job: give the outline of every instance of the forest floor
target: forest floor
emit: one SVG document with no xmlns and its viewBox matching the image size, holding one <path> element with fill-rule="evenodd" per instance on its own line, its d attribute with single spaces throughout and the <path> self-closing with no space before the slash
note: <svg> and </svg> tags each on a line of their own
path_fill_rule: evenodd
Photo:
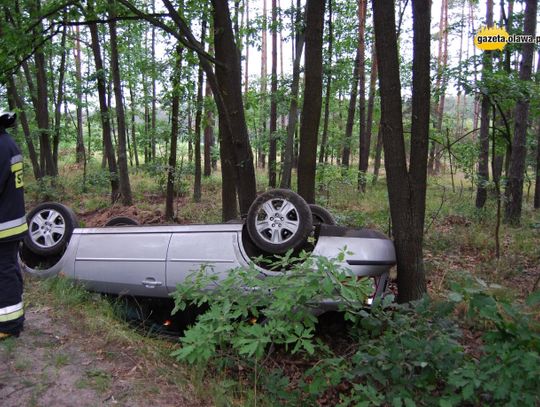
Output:
<svg viewBox="0 0 540 407">
<path fill-rule="evenodd" d="M 0 341 L 0 406 L 95 406 L 110 405 L 133 406 L 194 406 L 244 404 L 247 395 L 238 393 L 238 383 L 231 385 L 230 378 L 222 376 L 207 378 L 206 371 L 177 364 L 170 354 L 178 342 L 148 336 L 135 331 L 127 324 L 114 315 L 114 310 L 98 295 L 75 291 L 67 285 L 52 286 L 42 280 L 26 277 L 25 299 L 26 307 L 26 325 L 21 337 Z M 500 285 L 506 294 L 520 301 L 532 292 L 540 277 L 540 217 L 531 210 L 525 211 L 523 226 L 517 229 L 503 227 L 500 237 L 502 257 L 495 258 L 493 207 L 484 215 L 478 215 L 461 196 L 450 196 L 434 187 L 428 194 L 427 224 L 431 224 L 426 235 L 425 255 L 429 293 L 434 297 L 443 297 L 450 284 L 466 274 Z M 388 212 L 384 188 L 379 186 L 377 191 L 358 200 L 355 192 L 337 194 L 329 193 L 320 202 L 335 214 L 338 222 L 346 225 L 375 227 L 387 232 Z M 130 207 L 110 206 L 106 202 L 77 200 L 75 196 L 68 197 L 66 204 L 74 207 L 82 224 L 87 227 L 102 226 L 114 216 L 128 216 L 144 224 L 164 223 L 162 212 L 163 199 L 155 194 L 136 197 L 136 204 Z M 212 181 L 206 187 L 202 204 L 193 204 L 189 197 L 178 198 L 177 207 L 182 209 L 177 217 L 178 223 L 197 222 L 215 222 L 219 215 L 216 183 Z M 282 365 L 290 363 L 291 376 L 303 369 L 293 358 L 275 361 Z M 477 338 L 464 335 L 465 347 L 475 348 Z M 39 200 L 30 194 L 30 202 Z"/>
</svg>

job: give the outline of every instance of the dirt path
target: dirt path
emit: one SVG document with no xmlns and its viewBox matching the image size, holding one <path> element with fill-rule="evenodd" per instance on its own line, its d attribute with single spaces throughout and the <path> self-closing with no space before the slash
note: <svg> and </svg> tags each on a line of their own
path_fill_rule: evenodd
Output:
<svg viewBox="0 0 540 407">
<path fill-rule="evenodd" d="M 106 406 L 110 405 L 129 406 L 197 406 L 202 404 L 186 391 L 186 384 L 182 385 L 184 392 L 169 378 L 160 376 L 156 371 L 155 366 L 148 367 L 146 362 L 136 347 L 109 340 L 104 337 L 88 336 L 79 330 L 74 323 L 52 308 L 30 304 L 26 311 L 25 330 L 18 339 L 11 338 L 0 342 L 0 403 L 1 407 L 22 406 Z"/>
</svg>

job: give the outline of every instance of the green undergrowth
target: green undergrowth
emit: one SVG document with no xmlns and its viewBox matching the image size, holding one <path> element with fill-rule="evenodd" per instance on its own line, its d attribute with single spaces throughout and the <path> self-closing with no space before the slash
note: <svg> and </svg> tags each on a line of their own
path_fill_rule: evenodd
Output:
<svg viewBox="0 0 540 407">
<path fill-rule="evenodd" d="M 200 366 L 205 364 L 210 371 L 223 371 L 252 387 L 254 395 L 258 390 L 276 405 L 315 405 L 322 400 L 334 400 L 340 406 L 461 406 L 476 405 L 513 406 L 534 405 L 540 402 L 538 387 L 540 380 L 540 326 L 532 311 L 540 302 L 540 291 L 532 294 L 524 305 L 517 305 L 510 299 L 499 295 L 499 287 L 471 277 L 453 285 L 447 299 L 434 301 L 427 298 L 408 305 L 394 305 L 391 295 L 377 301 L 369 310 L 363 306 L 369 287 L 361 280 L 352 279 L 339 265 L 339 261 L 317 258 L 307 265 L 301 261 L 285 274 L 261 280 L 254 269 L 232 271 L 221 279 L 206 270 L 195 274 L 178 288 L 174 296 L 179 311 L 191 303 L 199 305 L 208 302 L 210 308 L 180 340 L 182 347 L 172 354 L 177 360 Z M 316 321 L 311 312 L 312 304 L 309 298 L 335 298 L 348 323 L 339 336 L 347 342 L 346 348 L 315 334 Z M 307 368 L 292 376 L 281 361 L 288 358 L 302 362 Z"/>
</svg>

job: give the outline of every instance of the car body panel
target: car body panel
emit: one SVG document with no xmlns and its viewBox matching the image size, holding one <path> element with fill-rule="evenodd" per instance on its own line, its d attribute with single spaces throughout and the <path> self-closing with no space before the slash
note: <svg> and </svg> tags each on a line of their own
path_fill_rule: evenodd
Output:
<svg viewBox="0 0 540 407">
<path fill-rule="evenodd" d="M 231 269 L 249 266 L 251 260 L 242 241 L 244 224 L 194 225 L 128 226 L 97 228 L 80 228 L 74 229 L 71 239 L 62 258 L 50 268 L 43 270 L 34 270 L 23 264 L 24 269 L 33 274 L 48 276 L 60 272 L 82 283 L 90 290 L 107 293 L 152 297 L 166 297 L 191 274 L 206 266 L 222 277 Z M 389 270 L 396 260 L 393 242 L 380 233 L 372 231 L 321 225 L 312 255 L 336 258 L 343 252 L 344 256 L 340 266 L 347 268 L 357 276 L 374 277 L 376 295 L 383 295 Z M 282 273 L 264 269 L 257 266 L 262 278 Z M 330 302 L 324 304 L 324 309 L 329 309 L 335 305 Z"/>
</svg>

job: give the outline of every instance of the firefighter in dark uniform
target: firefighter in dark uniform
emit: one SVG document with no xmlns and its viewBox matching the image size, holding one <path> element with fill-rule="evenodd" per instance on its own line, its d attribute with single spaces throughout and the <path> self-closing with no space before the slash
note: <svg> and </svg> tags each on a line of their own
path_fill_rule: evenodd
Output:
<svg viewBox="0 0 540 407">
<path fill-rule="evenodd" d="M 16 116 L 14 113 L 2 113 L 0 117 L 0 340 L 12 336 L 18 336 L 23 328 L 24 318 L 24 312 L 22 295 L 23 289 L 23 282 L 17 256 L 19 244 L 27 231 L 23 187 L 23 161 L 21 153 L 18 147 L 6 130 L 14 125 Z"/>
</svg>

